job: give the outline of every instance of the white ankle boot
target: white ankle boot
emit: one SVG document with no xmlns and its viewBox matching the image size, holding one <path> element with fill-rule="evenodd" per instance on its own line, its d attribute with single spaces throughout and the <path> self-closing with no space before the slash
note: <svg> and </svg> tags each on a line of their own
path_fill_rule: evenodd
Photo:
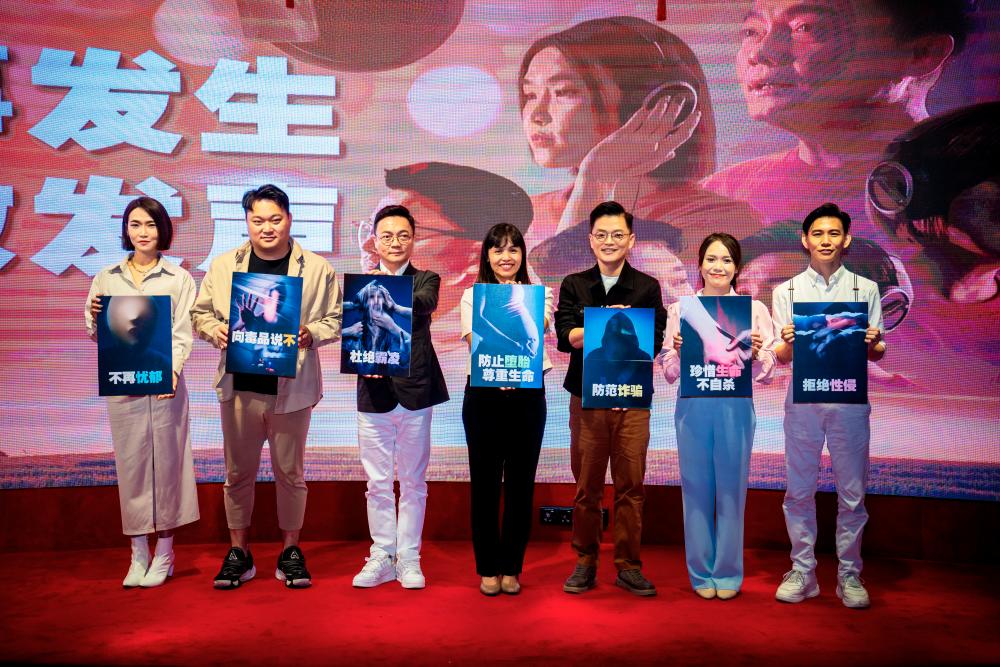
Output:
<svg viewBox="0 0 1000 667">
<path fill-rule="evenodd" d="M 149 566 L 148 570 L 142 578 L 139 585 L 143 587 L 156 587 L 162 585 L 165 581 L 167 577 L 173 575 L 174 555 L 172 549 L 173 537 L 163 537 L 158 538 L 155 550 L 155 554 Z"/>
<path fill-rule="evenodd" d="M 130 588 L 139 586 L 149 567 L 150 556 L 148 546 L 147 537 L 143 535 L 131 538 L 131 563 L 127 574 L 123 582 L 123 587 Z"/>
</svg>

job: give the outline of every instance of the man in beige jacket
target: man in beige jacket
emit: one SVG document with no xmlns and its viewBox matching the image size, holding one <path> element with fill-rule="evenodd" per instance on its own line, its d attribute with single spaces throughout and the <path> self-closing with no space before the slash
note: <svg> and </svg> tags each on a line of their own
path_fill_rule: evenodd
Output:
<svg viewBox="0 0 1000 667">
<path fill-rule="evenodd" d="M 265 185 L 245 193 L 242 204 L 246 214 L 250 241 L 215 258 L 204 278 L 191 314 L 196 333 L 222 351 L 214 383 L 220 402 L 226 472 L 224 499 L 232 545 L 214 582 L 215 588 L 232 589 L 255 576 L 256 571 L 247 541 L 254 500 L 254 489 L 264 440 L 268 442 L 276 485 L 278 521 L 284 541 L 275 576 L 291 588 L 308 587 L 312 582 L 298 543 L 305 512 L 307 490 L 304 478 L 304 452 L 312 410 L 322 396 L 322 375 L 317 348 L 340 339 L 342 298 L 334 270 L 324 258 L 303 248 L 290 237 L 291 219 L 288 196 L 274 185 Z M 299 276 L 303 281 L 296 375 L 291 378 L 225 372 L 233 272 L 243 272 Z"/>
</svg>

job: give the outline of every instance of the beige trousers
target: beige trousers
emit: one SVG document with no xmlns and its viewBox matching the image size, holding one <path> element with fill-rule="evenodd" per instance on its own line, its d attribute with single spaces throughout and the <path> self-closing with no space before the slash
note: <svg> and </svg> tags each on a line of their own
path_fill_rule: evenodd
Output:
<svg viewBox="0 0 1000 667">
<path fill-rule="evenodd" d="M 244 529 L 250 527 L 254 501 L 254 487 L 258 472 L 264 440 L 268 442 L 276 488 L 277 509 L 279 528 L 284 531 L 300 530 L 303 524 L 308 489 L 304 479 L 304 453 L 311 416 L 312 407 L 286 414 L 274 414 L 276 396 L 236 390 L 233 400 L 220 403 L 226 468 L 226 480 L 224 486 L 224 500 L 229 529 Z"/>
</svg>

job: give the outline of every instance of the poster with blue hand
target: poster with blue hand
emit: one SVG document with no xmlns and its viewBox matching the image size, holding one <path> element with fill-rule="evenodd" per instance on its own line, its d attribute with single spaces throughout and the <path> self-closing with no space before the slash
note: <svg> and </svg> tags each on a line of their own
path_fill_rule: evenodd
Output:
<svg viewBox="0 0 1000 667">
<path fill-rule="evenodd" d="M 539 285 L 489 284 L 477 283 L 473 289 L 473 297 L 470 383 L 476 387 L 542 388 L 543 368 L 544 308 L 545 300 L 544 287 Z"/>
<path fill-rule="evenodd" d="M 96 320 L 98 344 L 98 387 L 100 396 L 132 396 L 170 394 L 173 390 L 172 357 L 172 321 L 171 298 L 167 296 L 128 296 L 101 296 L 102 309 Z"/>
<path fill-rule="evenodd" d="M 344 278 L 343 324 L 340 369 L 342 373 L 350 374 L 409 377 L 412 329 L 413 277 L 408 275 L 397 276 L 347 273 Z"/>
<path fill-rule="evenodd" d="M 793 307 L 793 322 L 795 329 L 793 370 L 793 403 L 840 403 L 863 404 L 868 402 L 868 366 L 865 339 L 868 322 L 868 306 L 862 302 L 794 302 Z"/>
<path fill-rule="evenodd" d="M 280 377 L 295 377 L 297 363 L 302 294 L 302 277 L 294 276 L 235 272 L 232 279 L 229 340 L 226 357 L 226 372 L 265 375 Z"/>
<path fill-rule="evenodd" d="M 682 296 L 680 300 L 680 334 L 683 340 L 680 352 L 680 397 L 752 397 L 752 384 L 751 299 L 747 296 Z"/>
<path fill-rule="evenodd" d="M 653 394 L 653 360 L 654 310 L 649 308 L 584 308 L 584 357 L 582 403 L 584 408 L 650 408 Z"/>
</svg>

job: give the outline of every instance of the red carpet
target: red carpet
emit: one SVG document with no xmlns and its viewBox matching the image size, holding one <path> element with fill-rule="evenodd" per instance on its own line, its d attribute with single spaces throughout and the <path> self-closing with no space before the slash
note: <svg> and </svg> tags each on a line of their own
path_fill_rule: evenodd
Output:
<svg viewBox="0 0 1000 667">
<path fill-rule="evenodd" d="M 660 590 L 656 598 L 639 599 L 614 586 L 610 552 L 605 552 L 598 589 L 577 597 L 561 592 L 561 583 L 574 563 L 568 544 L 539 542 L 530 546 L 521 596 L 487 598 L 478 593 L 469 542 L 437 542 L 425 545 L 423 562 L 429 585 L 423 591 L 406 591 L 393 582 L 371 590 L 356 590 L 349 585 L 366 552 L 365 543 L 321 542 L 303 544 L 316 584 L 309 590 L 289 591 L 272 577 L 278 544 L 257 544 L 258 578 L 236 591 L 215 591 L 210 585 L 227 545 L 177 545 L 178 566 L 175 577 L 160 589 L 123 590 L 119 584 L 127 568 L 128 549 L 0 554 L 0 566 L 7 580 L 0 591 L 0 632 L 3 662 L 130 664 L 434 664 L 551 663 L 631 665 L 636 663 L 778 665 L 888 665 L 987 664 L 1000 662 L 1000 601 L 993 588 L 1000 570 L 997 566 L 961 566 L 923 561 L 870 559 L 864 571 L 874 605 L 866 611 L 844 609 L 835 596 L 835 563 L 828 555 L 820 559 L 821 597 L 794 606 L 776 603 L 771 596 L 788 563 L 784 552 L 748 551 L 744 594 L 730 602 L 700 600 L 689 590 L 680 547 L 645 547 L 645 572 Z"/>
</svg>

